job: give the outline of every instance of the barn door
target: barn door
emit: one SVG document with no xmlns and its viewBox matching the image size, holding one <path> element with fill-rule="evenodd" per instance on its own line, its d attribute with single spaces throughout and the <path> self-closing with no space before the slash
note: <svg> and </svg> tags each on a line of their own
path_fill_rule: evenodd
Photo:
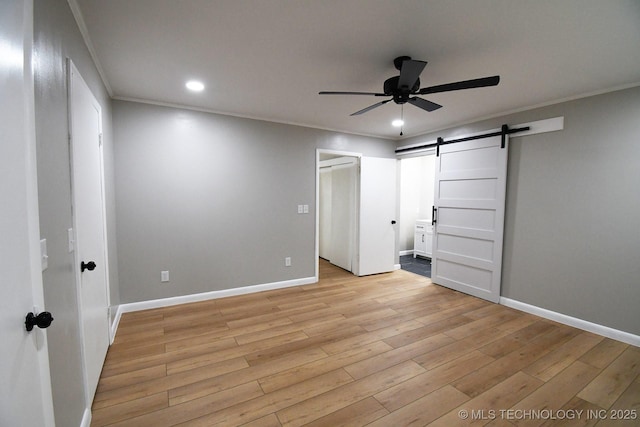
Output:
<svg viewBox="0 0 640 427">
<path fill-rule="evenodd" d="M 439 146 L 439 155 L 436 159 L 433 256 L 432 261 L 432 279 L 434 283 L 497 303 L 500 296 L 501 272 L 507 164 L 508 137 L 505 135 L 505 146 L 501 147 L 501 136 L 496 136 Z"/>
</svg>

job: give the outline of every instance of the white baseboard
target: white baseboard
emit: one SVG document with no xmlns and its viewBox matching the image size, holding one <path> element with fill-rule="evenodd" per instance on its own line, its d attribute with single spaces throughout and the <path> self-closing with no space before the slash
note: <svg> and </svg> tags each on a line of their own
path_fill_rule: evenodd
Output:
<svg viewBox="0 0 640 427">
<path fill-rule="evenodd" d="M 414 251 L 415 250 L 401 250 L 403 251 L 399 251 L 399 256 L 409 255 L 413 255 Z"/>
<path fill-rule="evenodd" d="M 81 422 L 80 427 L 90 427 L 91 422 L 92 418 L 91 409 L 89 408 L 85 408 Z"/>
<path fill-rule="evenodd" d="M 303 278 L 290 280 L 242 287 L 208 292 L 167 298 L 138 302 L 121 304 L 117 310 L 116 318 L 118 322 L 121 314 L 129 312 L 165 307 L 176 305 L 203 301 L 264 291 L 304 285 L 318 282 L 318 277 L 307 277 Z M 114 320 L 114 325 L 117 329 L 117 324 Z M 113 331 L 113 336 L 115 336 L 115 331 Z"/>
<path fill-rule="evenodd" d="M 394 271 L 396 270 L 400 270 L 401 268 L 401 264 L 394 264 Z"/>
<path fill-rule="evenodd" d="M 500 304 L 544 318 L 600 335 L 626 343 L 632 345 L 640 347 L 640 336 L 611 328 L 559 313 L 500 296 Z"/>
<path fill-rule="evenodd" d="M 118 326 L 122 315 L 122 305 L 118 305 L 116 309 L 116 313 L 110 328 L 110 344 L 113 344 Z"/>
</svg>

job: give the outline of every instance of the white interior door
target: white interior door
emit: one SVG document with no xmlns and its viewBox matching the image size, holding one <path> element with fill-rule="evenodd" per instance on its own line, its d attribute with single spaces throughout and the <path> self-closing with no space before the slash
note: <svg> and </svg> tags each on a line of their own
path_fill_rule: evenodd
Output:
<svg viewBox="0 0 640 427">
<path fill-rule="evenodd" d="M 501 137 L 497 136 L 464 142 L 442 145 L 436 161 L 435 195 L 436 221 L 434 232 L 432 267 L 432 282 L 497 303 L 500 296 L 501 270 L 507 166 L 507 140 L 505 148 L 501 148 Z"/>
<path fill-rule="evenodd" d="M 92 402 L 109 345 L 109 334 L 107 264 L 104 213 L 101 144 L 101 108 L 73 64 L 69 61 L 70 85 L 70 116 L 72 159 L 73 199 L 73 213 L 76 232 L 76 264 L 79 287 L 80 310 L 88 401 Z M 88 268 L 81 272 L 81 263 L 89 264 Z M 93 270 L 90 262 L 95 264 Z"/>
<path fill-rule="evenodd" d="M 391 271 L 395 269 L 396 220 L 396 185 L 397 177 L 396 173 L 397 159 L 362 157 L 360 171 L 360 193 L 359 232 L 359 255 L 357 275 L 361 276 Z"/>
<path fill-rule="evenodd" d="M 39 230 L 35 145 L 34 103 L 30 51 L 25 54 L 25 47 L 30 50 L 33 18 L 31 1 L 15 0 L 2 0 L 0 4 L 0 107 L 0 197 L 2 201 L 0 221 L 0 426 L 53 426 L 54 422 L 48 356 L 46 331 L 36 328 L 28 333 L 25 328 L 25 316 L 37 306 L 43 311 L 43 294 L 39 247 Z"/>
</svg>

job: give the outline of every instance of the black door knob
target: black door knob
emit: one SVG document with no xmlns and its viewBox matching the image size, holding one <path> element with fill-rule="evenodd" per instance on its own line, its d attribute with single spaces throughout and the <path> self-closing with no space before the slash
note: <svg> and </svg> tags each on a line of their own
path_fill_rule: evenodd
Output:
<svg viewBox="0 0 640 427">
<path fill-rule="evenodd" d="M 92 271 L 96 268 L 96 264 L 93 260 L 87 263 L 86 264 L 83 260 L 81 263 L 81 272 L 83 272 L 86 270 Z"/>
<path fill-rule="evenodd" d="M 25 323 L 26 329 L 29 332 L 33 330 L 34 326 L 37 326 L 42 329 L 45 329 L 49 327 L 54 319 L 50 313 L 45 311 L 40 313 L 36 316 L 33 312 L 28 313 L 26 317 Z"/>
<path fill-rule="evenodd" d="M 394 221 L 393 219 L 391 222 L 392 225 L 395 225 L 396 223 L 395 219 Z"/>
</svg>

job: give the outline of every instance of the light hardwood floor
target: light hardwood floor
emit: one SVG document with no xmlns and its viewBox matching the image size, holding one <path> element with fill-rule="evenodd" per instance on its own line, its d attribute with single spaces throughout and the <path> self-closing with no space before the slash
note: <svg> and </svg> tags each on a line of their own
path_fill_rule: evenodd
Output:
<svg viewBox="0 0 640 427">
<path fill-rule="evenodd" d="M 320 283 L 310 285 L 126 314 L 122 317 L 114 344 L 109 350 L 93 405 L 93 426 L 301 426 L 368 426 L 545 425 L 587 425 L 640 426 L 640 349 L 434 285 L 426 278 L 403 271 L 358 278 L 321 260 Z M 613 415 L 633 417 L 625 422 L 610 420 Z"/>
</svg>

